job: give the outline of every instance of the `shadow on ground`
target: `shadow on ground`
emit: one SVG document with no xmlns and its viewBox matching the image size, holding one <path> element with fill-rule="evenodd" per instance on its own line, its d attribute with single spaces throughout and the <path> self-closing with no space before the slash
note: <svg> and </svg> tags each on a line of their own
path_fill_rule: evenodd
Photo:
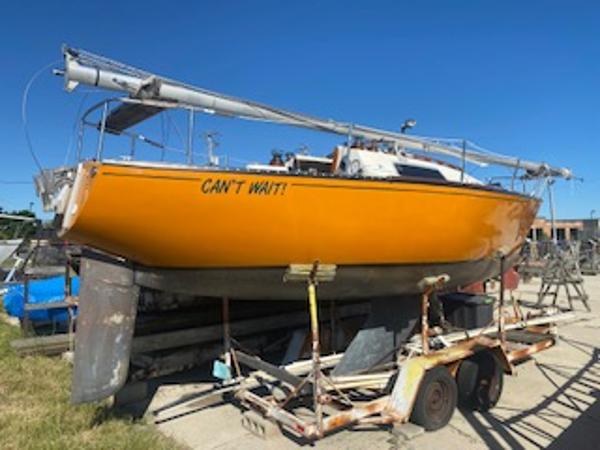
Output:
<svg viewBox="0 0 600 450">
<path fill-rule="evenodd" d="M 536 368 L 555 388 L 555 392 L 530 409 L 498 407 L 491 412 L 483 413 L 463 412 L 464 417 L 490 449 L 509 448 L 513 449 L 534 448 L 563 449 L 567 448 L 580 449 L 597 449 L 600 424 L 600 349 L 572 339 L 562 338 L 561 342 L 572 347 L 574 351 L 582 352 L 589 356 L 588 362 L 582 367 L 553 364 L 536 363 Z"/>
</svg>

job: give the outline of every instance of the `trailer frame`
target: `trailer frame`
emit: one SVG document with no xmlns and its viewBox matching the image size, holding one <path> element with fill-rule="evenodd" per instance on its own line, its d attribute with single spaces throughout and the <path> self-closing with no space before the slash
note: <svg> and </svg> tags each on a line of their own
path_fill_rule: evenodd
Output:
<svg viewBox="0 0 600 450">
<path fill-rule="evenodd" d="M 422 279 L 421 318 L 421 330 L 399 350 L 397 359 L 392 366 L 385 365 L 371 372 L 349 376 L 333 377 L 329 374 L 342 358 L 343 353 L 320 357 L 316 291 L 318 267 L 316 262 L 311 270 L 305 267 L 303 271 L 308 287 L 309 309 L 313 345 L 311 359 L 298 361 L 282 366 L 277 366 L 237 348 L 228 333 L 228 317 L 224 317 L 224 341 L 227 353 L 223 360 L 229 362 L 235 377 L 224 381 L 218 390 L 220 396 L 225 388 L 242 406 L 254 413 L 244 415 L 243 422 L 245 427 L 262 437 L 266 436 L 265 423 L 270 423 L 300 438 L 311 440 L 319 439 L 330 433 L 353 424 L 395 424 L 408 422 L 427 375 L 433 368 L 444 367 L 455 379 L 462 362 L 482 352 L 489 352 L 499 362 L 503 373 L 515 375 L 517 364 L 537 353 L 552 347 L 557 341 L 556 323 L 575 318 L 574 314 L 551 308 L 525 318 L 521 314 L 510 316 L 505 315 L 503 289 L 501 282 L 497 319 L 487 327 L 448 333 L 428 327 L 429 297 L 447 281 L 446 274 Z M 456 405 L 455 399 L 451 407 L 453 412 Z"/>
</svg>

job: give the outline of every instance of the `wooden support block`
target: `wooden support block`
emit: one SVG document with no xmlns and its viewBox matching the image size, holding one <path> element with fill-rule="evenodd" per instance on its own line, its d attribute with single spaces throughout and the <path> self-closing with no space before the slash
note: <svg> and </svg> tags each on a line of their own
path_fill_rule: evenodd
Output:
<svg viewBox="0 0 600 450">
<path fill-rule="evenodd" d="M 17 354 L 21 356 L 37 354 L 41 354 L 49 356 L 58 355 L 69 350 L 71 340 L 69 334 L 55 334 L 57 335 L 33 337 L 12 340 L 10 346 Z"/>
</svg>

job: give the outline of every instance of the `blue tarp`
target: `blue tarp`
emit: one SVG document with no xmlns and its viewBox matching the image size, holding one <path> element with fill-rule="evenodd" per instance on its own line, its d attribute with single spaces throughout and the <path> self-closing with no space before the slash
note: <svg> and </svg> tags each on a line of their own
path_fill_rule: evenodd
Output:
<svg viewBox="0 0 600 450">
<path fill-rule="evenodd" d="M 29 303 L 35 304 L 59 302 L 64 301 L 65 276 L 57 276 L 41 280 L 29 281 Z M 22 319 L 24 310 L 24 283 L 19 283 L 9 287 L 3 299 L 4 307 L 5 311 L 11 316 Z M 68 311 L 62 308 L 61 309 L 41 310 L 28 312 L 30 321 L 42 321 L 65 322 L 68 320 Z M 78 295 L 79 289 L 79 277 L 72 277 L 72 295 Z M 76 307 L 74 311 L 76 314 Z"/>
</svg>

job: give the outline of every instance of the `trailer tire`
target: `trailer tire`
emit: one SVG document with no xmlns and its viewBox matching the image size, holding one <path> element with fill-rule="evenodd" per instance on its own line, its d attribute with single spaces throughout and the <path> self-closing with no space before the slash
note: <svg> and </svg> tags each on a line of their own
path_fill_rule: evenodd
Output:
<svg viewBox="0 0 600 450">
<path fill-rule="evenodd" d="M 428 370 L 422 380 L 412 412 L 410 420 L 414 423 L 421 426 L 429 431 L 437 430 L 448 424 L 454 412 L 457 402 L 457 386 L 455 381 L 445 366 L 439 366 Z"/>
<path fill-rule="evenodd" d="M 464 407 L 479 411 L 487 411 L 495 406 L 499 402 L 503 387 L 503 372 L 502 367 L 498 359 L 492 352 L 486 351 L 481 351 L 462 362 L 459 368 L 456 376 L 459 404 Z"/>
</svg>

